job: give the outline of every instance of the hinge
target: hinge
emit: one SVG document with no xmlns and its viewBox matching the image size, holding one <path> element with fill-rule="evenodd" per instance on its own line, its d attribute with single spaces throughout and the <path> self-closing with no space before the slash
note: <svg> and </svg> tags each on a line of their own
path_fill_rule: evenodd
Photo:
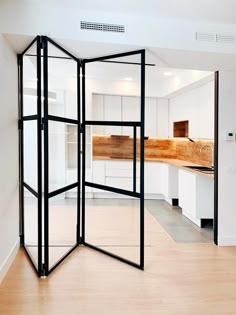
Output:
<svg viewBox="0 0 236 315">
<path fill-rule="evenodd" d="M 81 123 L 80 129 L 80 133 L 83 133 L 84 131 L 84 127 Z"/>
<path fill-rule="evenodd" d="M 20 237 L 20 246 L 24 246 L 24 235 L 21 234 Z"/>
<path fill-rule="evenodd" d="M 22 63 L 22 58 L 20 54 L 17 54 L 17 63 L 19 67 Z"/>
<path fill-rule="evenodd" d="M 41 273 L 41 277 L 45 277 L 46 275 L 46 264 L 44 263 L 42 264 Z"/>
<path fill-rule="evenodd" d="M 45 130 L 45 118 L 42 118 L 41 121 L 41 130 Z"/>
<path fill-rule="evenodd" d="M 40 48 L 43 49 L 45 48 L 45 37 L 44 36 L 40 36 Z"/>
<path fill-rule="evenodd" d="M 18 122 L 18 130 L 22 130 L 23 128 L 23 124 L 22 120 L 19 119 Z"/>
</svg>

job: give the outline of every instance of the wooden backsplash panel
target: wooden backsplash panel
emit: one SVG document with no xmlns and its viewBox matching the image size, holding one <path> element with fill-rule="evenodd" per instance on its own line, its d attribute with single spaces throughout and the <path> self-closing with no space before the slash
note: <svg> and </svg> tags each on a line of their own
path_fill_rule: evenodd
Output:
<svg viewBox="0 0 236 315">
<path fill-rule="evenodd" d="M 176 144 L 172 139 L 164 138 L 150 138 L 147 140 L 145 140 L 145 157 L 148 158 L 160 158 L 158 157 L 167 158 L 176 158 Z"/>
<path fill-rule="evenodd" d="M 210 146 L 214 149 L 214 141 L 212 140 L 193 140 L 196 142 L 191 142 L 187 140 L 181 140 L 177 139 L 176 142 L 176 157 L 177 159 L 189 161 L 193 163 L 200 164 L 206 166 L 211 166 L 212 162 L 212 151 L 209 147 L 205 147 L 200 153 L 201 148 L 205 145 L 209 145 Z"/>
<path fill-rule="evenodd" d="M 212 162 L 212 152 L 210 148 L 205 147 L 200 154 L 200 148 L 204 145 L 209 145 L 213 148 L 214 142 L 213 140 L 198 140 L 194 139 L 194 142 L 190 142 L 187 138 L 150 138 L 145 141 L 145 158 L 159 158 L 178 159 L 192 162 L 193 163 L 210 166 Z M 104 157 L 102 158 L 133 159 L 133 138 L 124 136 L 99 136 L 95 135 L 97 136 L 93 136 L 93 157 L 95 158 Z M 137 159 L 140 155 L 140 142 L 137 138 Z"/>
<path fill-rule="evenodd" d="M 98 157 L 121 158 L 122 160 L 123 158 L 132 159 L 133 155 L 133 141 L 132 137 L 120 136 L 93 136 L 93 155 L 95 158 Z M 137 144 L 137 153 L 139 153 L 139 141 L 138 139 Z"/>
</svg>

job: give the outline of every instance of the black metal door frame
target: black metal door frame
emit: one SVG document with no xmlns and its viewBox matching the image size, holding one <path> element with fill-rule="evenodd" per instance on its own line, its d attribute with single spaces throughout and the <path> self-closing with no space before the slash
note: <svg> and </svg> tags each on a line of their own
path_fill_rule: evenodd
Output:
<svg viewBox="0 0 236 315">
<path fill-rule="evenodd" d="M 34 269 L 40 277 L 41 276 L 42 266 L 42 166 L 41 153 L 42 148 L 41 125 L 41 97 L 40 93 L 41 89 L 41 60 L 40 55 L 41 39 L 38 35 L 26 48 L 22 53 L 17 56 L 18 62 L 18 85 L 19 105 L 18 109 L 19 119 L 19 187 L 20 221 L 20 241 L 21 245 L 24 249 Z M 23 57 L 26 53 L 35 43 L 36 45 L 37 75 L 37 114 L 35 115 L 24 116 L 23 111 Z M 36 266 L 33 258 L 25 245 L 24 230 L 24 187 L 33 195 L 37 198 L 38 226 L 38 259 L 37 263 L 38 267 Z M 24 121 L 37 121 L 37 187 L 37 191 L 25 182 L 24 177 L 24 149 L 23 151 L 24 144 Z"/>
<path fill-rule="evenodd" d="M 123 262 L 143 270 L 144 268 L 144 137 L 145 105 L 145 49 L 105 56 L 91 59 L 83 60 L 82 67 L 82 125 L 83 131 L 82 146 L 83 150 L 82 163 L 82 235 L 82 240 L 83 244 L 102 253 L 117 259 Z M 86 72 L 86 64 L 94 62 L 106 62 L 121 63 L 123 62 L 111 60 L 114 59 L 131 56 L 140 54 L 141 62 L 135 64 L 141 66 L 141 70 L 140 75 L 141 79 L 140 94 L 141 103 L 140 110 L 140 121 L 92 121 L 86 119 L 86 82 L 85 78 Z M 119 256 L 86 242 L 85 219 L 86 208 L 85 203 L 85 187 L 89 187 L 137 198 L 140 200 L 140 252 L 139 263 L 131 261 Z M 99 126 L 97 125 L 106 126 L 124 126 L 133 128 L 133 190 L 130 191 L 109 186 L 86 181 L 85 175 L 86 169 L 86 126 Z M 140 128 L 140 192 L 137 192 L 136 181 L 136 172 L 137 168 L 136 163 L 136 152 L 137 128 Z M 130 62 L 131 65 L 135 63 Z"/>
<path fill-rule="evenodd" d="M 140 269 L 144 269 L 144 125 L 145 103 L 145 50 L 140 50 L 97 58 L 88 60 L 83 60 L 76 57 L 48 37 L 44 36 L 37 36 L 21 54 L 18 54 L 18 65 L 19 119 L 19 166 L 20 188 L 19 192 L 20 208 L 20 233 L 21 245 L 25 250 L 38 276 L 47 276 L 69 255 L 80 245 L 84 245 L 94 249 L 128 264 Z M 136 55 L 141 55 L 141 87 L 141 114 L 140 121 L 121 122 L 113 121 L 90 121 L 86 120 L 85 111 L 86 104 L 85 93 L 85 79 L 86 63 L 98 61 L 103 61 L 121 57 Z M 140 263 L 138 264 L 108 252 L 86 242 L 85 220 L 85 186 L 106 190 L 140 199 Z M 85 181 L 86 158 L 85 154 L 86 150 L 86 125 L 100 125 L 115 126 L 128 126 L 133 128 L 134 145 L 133 168 L 133 191 L 129 191 Z M 48 126 L 50 121 L 62 122 L 77 125 L 78 129 L 77 138 L 78 143 L 77 152 L 78 159 L 77 164 L 77 182 L 66 186 L 49 193 L 49 177 L 48 152 L 49 148 L 48 139 Z M 77 63 L 77 119 L 71 119 L 48 114 L 48 58 L 56 58 L 48 55 L 48 43 L 53 45 L 69 57 L 65 59 L 74 59 Z M 77 219 L 76 244 L 53 266 L 49 269 L 49 199 L 59 194 L 77 187 L 78 196 L 77 201 Z M 35 42 L 37 45 L 37 54 L 35 55 L 37 59 L 37 115 L 23 116 L 23 57 Z M 36 191 L 26 183 L 24 181 L 24 160 L 23 147 L 24 121 L 34 120 L 37 121 L 37 147 L 38 151 L 37 155 L 38 161 L 37 169 L 38 177 L 38 191 Z M 25 230 L 24 221 L 24 187 L 30 191 L 38 200 L 38 268 L 35 264 L 33 259 L 25 245 L 24 234 Z M 140 128 L 140 192 L 137 192 L 136 185 L 136 149 L 137 128 Z M 80 155 L 81 140 L 80 136 L 82 133 L 82 162 Z M 82 67 L 82 90 L 81 88 L 80 79 L 81 69 Z M 44 134 L 44 140 L 42 144 L 42 129 Z M 43 105 L 41 92 L 43 87 Z M 42 168 L 42 159 L 44 162 L 44 171 Z M 44 204 L 41 203 L 44 192 Z M 44 149 L 44 154 L 42 157 L 42 145 Z M 43 66 L 43 78 L 41 71 L 42 64 Z M 81 199 L 80 196 L 80 188 L 82 188 Z M 43 179 L 44 175 L 44 187 L 42 187 Z M 44 223 L 44 230 L 42 230 L 42 223 Z M 80 198 L 83 202 L 80 206 Z M 81 167 L 82 169 L 82 181 L 81 178 Z M 81 106 L 81 98 L 82 100 L 82 109 Z M 42 115 L 42 107 L 43 109 L 43 118 Z"/>
<path fill-rule="evenodd" d="M 52 40 L 45 36 L 42 36 L 42 40 L 44 75 L 44 115 L 43 119 L 44 141 L 44 211 L 44 267 L 44 275 L 47 276 L 68 256 L 80 245 L 80 201 L 79 203 L 80 195 L 80 124 L 81 126 L 80 117 L 80 63 L 79 59 Z M 66 58 L 73 59 L 77 64 L 77 119 L 72 119 L 48 114 L 48 58 L 54 58 L 48 55 L 48 42 L 69 57 Z M 77 139 L 78 143 L 77 148 L 77 182 L 63 187 L 49 193 L 49 150 L 48 135 L 49 137 L 48 129 L 50 120 L 51 121 L 66 123 L 72 124 L 77 126 Z M 49 246 L 50 248 L 49 239 L 49 199 L 76 187 L 77 187 L 77 209 L 76 238 L 76 242 L 72 248 L 64 255 L 49 269 Z"/>
</svg>

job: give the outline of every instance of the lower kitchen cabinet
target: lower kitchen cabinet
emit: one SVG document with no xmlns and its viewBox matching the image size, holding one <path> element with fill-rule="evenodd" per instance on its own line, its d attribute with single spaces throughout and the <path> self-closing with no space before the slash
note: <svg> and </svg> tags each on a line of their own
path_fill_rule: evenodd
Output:
<svg viewBox="0 0 236 315">
<path fill-rule="evenodd" d="M 214 219 L 214 181 L 210 178 L 201 174 L 197 174 L 180 169 L 179 170 L 178 178 L 179 198 L 179 205 L 182 209 L 182 214 L 199 226 L 201 226 L 201 219 Z"/>
<path fill-rule="evenodd" d="M 151 200 L 151 194 L 154 199 L 155 197 L 155 195 L 161 195 L 162 193 L 162 169 L 163 163 L 155 162 L 145 162 L 145 179 L 144 183 L 145 187 L 145 196 L 148 200 L 149 197 Z"/>
<path fill-rule="evenodd" d="M 150 162 L 146 161 L 145 164 L 145 178 L 144 182 L 145 186 L 145 199 L 165 199 L 171 203 L 171 198 L 178 198 L 178 182 L 177 178 L 178 172 L 176 167 L 160 162 Z M 93 160 L 93 182 L 99 184 L 111 186 L 117 188 L 133 191 L 133 161 L 120 161 L 98 160 Z M 140 164 L 141 163 L 137 162 L 137 178 L 136 182 L 137 192 L 141 191 L 140 190 Z M 100 197 L 98 189 L 93 189 L 94 197 Z M 102 192 L 107 194 L 111 196 L 111 193 L 107 192 Z"/>
<path fill-rule="evenodd" d="M 164 196 L 165 200 L 171 204 L 172 204 L 172 199 L 178 199 L 178 167 L 169 164 L 163 163 L 162 164 L 162 193 Z"/>
</svg>

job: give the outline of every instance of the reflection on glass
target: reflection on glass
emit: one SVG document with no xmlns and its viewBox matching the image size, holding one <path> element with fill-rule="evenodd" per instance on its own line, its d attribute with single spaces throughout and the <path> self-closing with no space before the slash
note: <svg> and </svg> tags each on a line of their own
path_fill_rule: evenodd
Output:
<svg viewBox="0 0 236 315">
<path fill-rule="evenodd" d="M 64 193 L 49 199 L 49 269 L 62 258 L 76 243 L 76 235 L 77 213 L 77 199 L 73 198 L 70 199 L 66 198 L 66 194 Z M 69 191 L 76 195 L 77 189 Z"/>
<path fill-rule="evenodd" d="M 25 245 L 36 267 L 38 266 L 38 202 L 37 198 L 30 193 L 27 189 L 24 189 L 24 231 Z"/>
<path fill-rule="evenodd" d="M 35 120 L 31 121 L 24 121 L 24 140 L 23 138 L 24 146 L 24 182 L 26 183 L 32 188 L 36 191 L 37 191 L 37 122 L 38 121 Z"/>
<path fill-rule="evenodd" d="M 53 191 L 55 190 L 71 184 L 77 182 L 77 132 L 78 126 L 59 122 L 49 121 L 49 191 Z"/>
<path fill-rule="evenodd" d="M 56 47 L 49 43 L 48 46 L 48 74 L 49 104 L 48 111 L 50 115 L 52 115 L 75 119 L 77 119 L 77 62 L 69 57 Z"/>
<path fill-rule="evenodd" d="M 37 44 L 36 43 L 32 45 L 32 46 L 23 57 L 23 114 L 24 116 L 31 115 L 36 115 L 37 113 L 37 65 L 36 48 Z"/>
<path fill-rule="evenodd" d="M 92 143 L 92 154 L 93 164 L 92 183 L 109 186 L 130 191 L 134 191 L 134 185 L 133 181 L 134 173 L 134 146 L 133 127 L 128 127 L 124 130 L 122 125 L 118 131 L 116 126 L 109 126 L 109 131 L 111 135 L 99 135 L 93 134 Z M 136 129 L 136 192 L 140 192 L 140 162 L 139 164 L 140 156 L 140 129 L 138 126 Z M 91 181 L 89 170 L 86 170 L 86 181 Z M 86 152 L 89 147 L 86 143 Z"/>
</svg>

